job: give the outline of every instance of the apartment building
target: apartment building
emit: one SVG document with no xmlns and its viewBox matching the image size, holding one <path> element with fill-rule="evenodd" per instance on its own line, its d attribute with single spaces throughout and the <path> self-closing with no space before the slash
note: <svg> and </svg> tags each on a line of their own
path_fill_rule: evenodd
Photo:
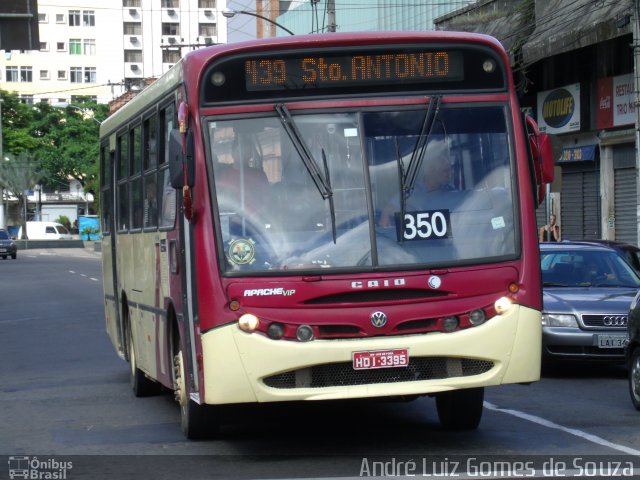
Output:
<svg viewBox="0 0 640 480">
<path fill-rule="evenodd" d="M 7 51 L 0 53 L 0 89 L 17 93 L 28 103 L 47 101 L 51 103 L 72 102 L 81 97 L 88 97 L 100 103 L 107 103 L 128 90 L 142 89 L 148 78 L 155 78 L 164 73 L 188 51 L 210 44 L 227 42 L 226 20 L 221 13 L 226 7 L 226 0 L 120 0 L 116 2 L 105 2 L 101 0 L 70 0 L 63 2 L 52 0 L 38 0 L 40 51 Z"/>
</svg>

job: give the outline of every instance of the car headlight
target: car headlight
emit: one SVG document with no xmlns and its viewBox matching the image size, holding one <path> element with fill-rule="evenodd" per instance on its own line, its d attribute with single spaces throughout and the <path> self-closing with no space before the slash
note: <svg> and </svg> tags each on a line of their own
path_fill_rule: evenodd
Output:
<svg viewBox="0 0 640 480">
<path fill-rule="evenodd" d="M 561 327 L 578 327 L 577 318 L 573 315 L 568 314 L 564 314 L 542 313 L 542 326 Z"/>
</svg>

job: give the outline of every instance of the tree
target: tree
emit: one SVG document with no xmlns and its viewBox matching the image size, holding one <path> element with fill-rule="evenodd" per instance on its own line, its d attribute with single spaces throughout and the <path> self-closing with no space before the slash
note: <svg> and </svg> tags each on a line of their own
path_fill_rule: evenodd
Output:
<svg viewBox="0 0 640 480">
<path fill-rule="evenodd" d="M 42 175 L 38 168 L 37 162 L 34 158 L 24 154 L 16 156 L 10 155 L 5 155 L 5 159 L 0 161 L 0 187 L 5 188 L 5 193 L 15 197 L 18 199 L 20 221 L 22 228 L 22 238 L 27 238 L 26 229 L 26 215 L 27 191 L 31 189 L 42 179 Z"/>
<path fill-rule="evenodd" d="M 68 185 L 70 178 L 76 178 L 83 186 L 85 191 L 94 190 L 97 183 L 99 156 L 99 132 L 100 122 L 108 115 L 108 105 L 92 103 L 80 98 L 79 103 L 58 108 L 43 101 L 32 105 L 24 104 L 17 95 L 4 91 L 0 91 L 3 102 L 2 109 L 4 152 L 9 154 L 18 155 L 26 154 L 38 162 L 44 185 L 57 191 L 61 185 Z"/>
</svg>

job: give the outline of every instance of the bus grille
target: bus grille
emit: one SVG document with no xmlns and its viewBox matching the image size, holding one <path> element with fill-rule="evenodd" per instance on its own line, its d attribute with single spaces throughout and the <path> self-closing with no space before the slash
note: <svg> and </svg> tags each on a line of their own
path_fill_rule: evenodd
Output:
<svg viewBox="0 0 640 480">
<path fill-rule="evenodd" d="M 264 378 L 264 383 L 269 387 L 281 389 L 308 388 L 319 388 L 337 386 L 348 386 L 418 381 L 441 379 L 478 375 L 489 371 L 493 366 L 493 362 L 475 359 L 436 357 L 411 357 L 408 367 L 387 368 L 368 370 L 354 370 L 351 362 L 320 365 L 282 373 Z"/>
</svg>

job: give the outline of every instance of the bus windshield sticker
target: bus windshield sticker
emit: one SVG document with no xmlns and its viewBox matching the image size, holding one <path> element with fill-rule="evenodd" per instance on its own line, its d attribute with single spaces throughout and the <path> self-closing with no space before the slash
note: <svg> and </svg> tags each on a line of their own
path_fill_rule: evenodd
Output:
<svg viewBox="0 0 640 480">
<path fill-rule="evenodd" d="M 505 222 L 504 217 L 500 216 L 501 217 L 496 217 L 491 219 L 491 223 L 494 230 L 501 229 L 506 227 L 506 223 Z"/>
<path fill-rule="evenodd" d="M 228 253 L 228 258 L 231 263 L 238 265 L 245 265 L 252 264 L 255 260 L 255 242 L 251 239 L 236 239 L 229 242 Z"/>
<path fill-rule="evenodd" d="M 450 238 L 452 237 L 451 231 L 450 214 L 448 209 L 441 210 L 405 212 L 402 233 L 397 228 L 398 241 L 429 240 L 436 240 Z M 399 220 L 400 212 L 396 212 L 396 226 L 402 224 Z"/>
</svg>

